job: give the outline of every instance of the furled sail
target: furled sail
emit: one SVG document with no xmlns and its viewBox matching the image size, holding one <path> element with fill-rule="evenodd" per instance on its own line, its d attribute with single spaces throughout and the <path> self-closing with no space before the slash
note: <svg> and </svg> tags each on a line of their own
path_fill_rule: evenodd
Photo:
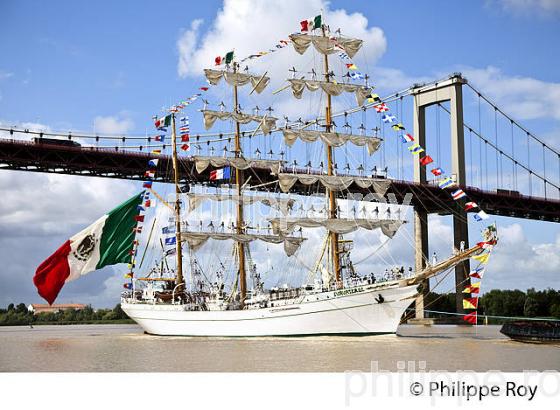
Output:
<svg viewBox="0 0 560 410">
<path fill-rule="evenodd" d="M 274 233 L 280 235 L 287 235 L 292 232 L 295 226 L 306 228 L 324 227 L 329 231 L 341 234 L 346 234 L 355 231 L 360 228 L 371 230 L 380 228 L 384 235 L 392 238 L 405 221 L 400 220 L 382 219 L 368 219 L 354 218 L 344 219 L 301 217 L 303 218 L 275 218 L 269 219 Z"/>
<path fill-rule="evenodd" d="M 270 134 L 271 130 L 276 128 L 276 124 L 277 118 L 273 117 L 233 112 L 206 110 L 202 110 L 204 121 L 204 125 L 206 130 L 210 129 L 214 124 L 217 119 L 224 120 L 232 119 L 242 124 L 246 124 L 252 121 L 257 122 L 265 135 Z"/>
<path fill-rule="evenodd" d="M 301 237 L 295 237 L 278 235 L 256 234 L 244 233 L 240 234 L 233 232 L 181 232 L 181 239 L 186 242 L 193 251 L 196 251 L 210 239 L 219 240 L 232 240 L 246 244 L 255 240 L 260 240 L 269 243 L 278 244 L 283 243 L 285 252 L 287 256 L 292 256 L 300 247 L 302 243 L 307 238 Z"/>
<path fill-rule="evenodd" d="M 350 185 L 354 183 L 359 187 L 365 189 L 373 189 L 375 193 L 381 195 L 385 194 L 390 184 L 389 180 L 378 178 L 362 177 L 356 176 L 320 175 L 306 174 L 278 173 L 279 185 L 283 192 L 288 192 L 297 181 L 305 185 L 311 185 L 317 182 L 319 182 L 327 188 L 333 191 L 339 191 L 347 189 Z"/>
<path fill-rule="evenodd" d="M 270 78 L 262 75 L 254 75 L 242 73 L 210 69 L 205 69 L 204 72 L 209 83 L 213 85 L 217 85 L 222 77 L 223 77 L 228 84 L 238 86 L 243 86 L 249 83 L 253 86 L 256 92 L 260 94 L 270 82 Z"/>
<path fill-rule="evenodd" d="M 285 143 L 289 146 L 292 146 L 298 138 L 305 142 L 315 142 L 319 138 L 325 143 L 331 146 L 338 147 L 350 142 L 358 146 L 367 146 L 369 155 L 372 155 L 379 147 L 381 140 L 375 137 L 370 137 L 351 134 L 331 132 L 308 130 L 299 130 L 286 128 L 283 131 Z"/>
<path fill-rule="evenodd" d="M 267 206 L 274 207 L 279 210 L 284 214 L 287 214 L 293 207 L 295 200 L 290 198 L 279 198 L 263 195 L 241 195 L 243 196 L 218 193 L 188 193 L 189 207 L 189 211 L 194 211 L 204 200 L 223 201 L 234 201 L 238 203 L 240 202 L 244 205 L 250 205 L 258 202 Z"/>
<path fill-rule="evenodd" d="M 312 92 L 321 89 L 330 96 L 337 96 L 344 92 L 355 93 L 357 103 L 360 107 L 371 93 L 374 88 L 355 84 L 339 83 L 323 81 L 299 79 L 289 79 L 293 94 L 295 98 L 301 99 L 305 88 Z"/>
<path fill-rule="evenodd" d="M 342 48 L 351 59 L 358 52 L 361 47 L 363 42 L 363 40 L 344 37 L 328 37 L 315 35 L 295 33 L 289 36 L 290 40 L 291 40 L 295 50 L 300 54 L 305 53 L 311 43 L 313 44 L 317 51 L 323 54 L 332 54 L 341 50 Z"/>
<path fill-rule="evenodd" d="M 280 160 L 254 159 L 249 159 L 241 157 L 228 157 L 206 156 L 194 156 L 196 171 L 201 174 L 204 171 L 211 165 L 217 167 L 231 166 L 237 169 L 244 170 L 252 167 L 263 168 L 269 168 L 273 174 L 277 174 L 280 170 L 284 162 Z"/>
</svg>

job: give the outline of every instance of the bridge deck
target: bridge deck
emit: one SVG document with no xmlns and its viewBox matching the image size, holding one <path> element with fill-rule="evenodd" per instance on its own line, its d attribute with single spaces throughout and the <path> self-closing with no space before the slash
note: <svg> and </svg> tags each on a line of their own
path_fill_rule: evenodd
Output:
<svg viewBox="0 0 560 410">
<path fill-rule="evenodd" d="M 17 140 L 0 139 L 0 169 L 51 173 L 136 180 L 145 180 L 144 175 L 148 158 L 154 158 L 152 154 L 101 148 L 70 147 L 41 144 Z M 484 191 L 474 187 L 460 187 L 489 214 L 545 221 L 560 222 L 560 201 L 552 199 L 527 196 L 510 192 Z M 462 211 L 458 204 L 452 200 L 449 194 L 432 184 L 422 184 L 392 179 L 388 192 L 401 204 L 408 192 L 412 194 L 411 202 L 414 207 L 424 209 L 429 213 L 448 214 Z M 210 166 L 200 174 L 196 172 L 194 161 L 188 157 L 182 157 L 180 161 L 181 181 L 188 184 L 201 183 L 209 183 L 209 172 L 214 168 Z M 251 176 L 247 186 L 254 186 L 273 182 L 277 179 L 268 168 L 253 168 L 246 173 Z M 171 157 L 161 154 L 155 182 L 172 182 L 172 174 Z M 323 187 L 317 184 L 307 186 L 297 183 L 293 188 L 294 192 L 306 195 L 323 192 Z M 349 192 L 366 195 L 370 192 L 353 185 L 340 195 L 345 195 Z M 257 189 L 273 191 L 279 188 L 276 183 Z"/>
</svg>

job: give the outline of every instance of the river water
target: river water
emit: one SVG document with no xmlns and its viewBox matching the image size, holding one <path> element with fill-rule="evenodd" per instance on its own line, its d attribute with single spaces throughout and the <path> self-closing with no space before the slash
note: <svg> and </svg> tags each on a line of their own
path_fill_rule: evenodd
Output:
<svg viewBox="0 0 560 410">
<path fill-rule="evenodd" d="M 484 371 L 560 370 L 560 345 L 527 344 L 512 341 L 499 333 L 499 326 L 480 326 L 476 328 L 464 326 L 400 326 L 397 335 L 346 337 L 240 338 L 164 337 L 145 335 L 137 325 L 73 325 L 69 326 L 0 327 L 0 371 L 19 371 L 140 372 L 165 372 L 170 371 L 193 372 L 205 371 L 214 372 L 340 372 L 348 370 L 371 371 L 373 361 L 373 368 L 386 371 L 444 370 L 451 371 L 463 370 Z"/>
</svg>

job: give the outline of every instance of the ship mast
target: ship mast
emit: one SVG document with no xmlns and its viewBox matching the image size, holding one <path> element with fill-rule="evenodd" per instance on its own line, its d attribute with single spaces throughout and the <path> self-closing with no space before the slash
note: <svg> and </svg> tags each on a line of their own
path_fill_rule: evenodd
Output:
<svg viewBox="0 0 560 410">
<path fill-rule="evenodd" d="M 176 196 L 175 207 L 174 206 L 175 212 L 176 250 L 177 261 L 176 272 L 176 287 L 178 288 L 184 285 L 184 281 L 182 265 L 182 253 L 180 207 L 180 195 L 181 191 L 179 185 L 179 171 L 177 153 L 176 130 L 176 125 L 175 114 L 172 113 L 172 154 L 172 158 L 174 174 L 174 180 Z"/>
<path fill-rule="evenodd" d="M 338 233 L 330 231 L 330 236 L 332 260 L 337 286 L 342 283 L 342 276 L 340 268 L 339 241 Z M 337 219 L 337 206 L 336 195 L 333 190 L 326 188 L 328 193 L 329 201 L 330 218 Z M 331 101 L 331 95 L 327 93 L 327 98 L 326 113 L 325 117 L 326 121 L 326 132 L 330 132 L 332 124 L 331 117 L 332 108 Z M 327 171 L 329 176 L 333 176 L 333 149 L 331 145 L 326 144 L 327 160 Z M 328 54 L 325 52 L 324 59 L 325 81 L 330 83 L 329 67 Z M 323 37 L 327 37 L 324 23 L 322 26 L 322 33 Z"/>
<path fill-rule="evenodd" d="M 241 307 L 244 306 L 246 295 L 246 269 L 244 244 L 238 241 L 239 282 L 240 288 L 240 299 Z M 243 233 L 244 220 L 243 215 L 243 201 L 239 200 L 237 204 L 237 222 L 236 231 L 238 235 Z M 235 120 L 235 157 L 238 158 L 241 156 L 240 138 L 240 123 Z M 240 199 L 242 196 L 243 171 L 236 167 L 235 170 L 235 183 L 237 187 L 237 194 Z M 238 87 L 236 82 L 233 87 L 234 101 L 234 112 L 240 113 L 238 101 Z M 236 73 L 238 69 L 238 64 L 234 62 L 233 65 L 233 72 Z"/>
</svg>

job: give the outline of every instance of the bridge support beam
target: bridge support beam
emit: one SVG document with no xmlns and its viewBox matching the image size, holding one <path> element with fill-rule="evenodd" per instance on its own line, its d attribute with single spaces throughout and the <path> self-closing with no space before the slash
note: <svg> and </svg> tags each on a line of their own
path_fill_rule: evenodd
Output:
<svg viewBox="0 0 560 410">
<path fill-rule="evenodd" d="M 426 146 L 425 108 L 429 106 L 449 101 L 451 114 L 451 175 L 455 182 L 462 187 L 466 186 L 463 116 L 462 86 L 467 81 L 460 75 L 455 75 L 446 80 L 426 87 L 419 86 L 413 91 L 414 99 L 414 135 L 420 145 Z M 415 213 L 416 269 L 420 270 L 424 267 L 429 254 L 428 243 L 427 212 L 416 208 Z M 468 221 L 466 217 L 466 213 L 458 209 L 453 212 L 453 243 L 455 248 L 459 249 L 462 243 L 466 249 L 469 245 L 468 234 Z M 456 308 L 458 313 L 464 312 L 462 302 L 464 288 L 470 284 L 469 277 L 470 265 L 468 259 L 455 267 Z M 416 300 L 416 312 L 417 318 L 424 318 L 424 297 L 429 289 L 429 284 L 423 286 L 423 291 Z M 414 162 L 414 182 L 426 183 L 426 168 L 420 165 L 419 161 Z"/>
</svg>

